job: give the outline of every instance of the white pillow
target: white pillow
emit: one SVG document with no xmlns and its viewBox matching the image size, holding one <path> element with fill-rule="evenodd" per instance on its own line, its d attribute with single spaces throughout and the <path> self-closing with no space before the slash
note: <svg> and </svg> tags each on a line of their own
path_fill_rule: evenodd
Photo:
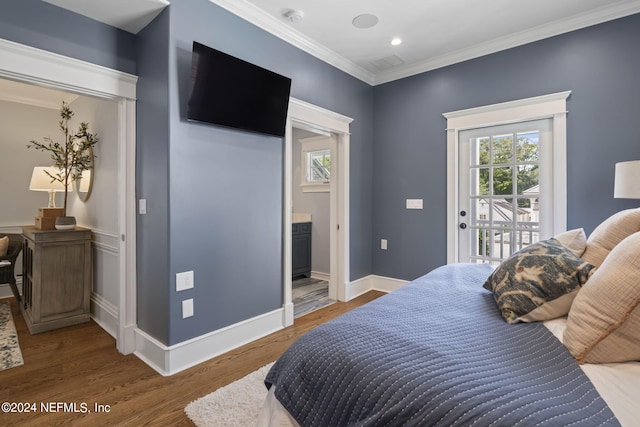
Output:
<svg viewBox="0 0 640 427">
<path fill-rule="evenodd" d="M 562 245 L 569 249 L 578 257 L 582 257 L 583 254 L 587 246 L 587 238 L 583 228 L 580 228 L 567 231 L 554 236 Z"/>
</svg>

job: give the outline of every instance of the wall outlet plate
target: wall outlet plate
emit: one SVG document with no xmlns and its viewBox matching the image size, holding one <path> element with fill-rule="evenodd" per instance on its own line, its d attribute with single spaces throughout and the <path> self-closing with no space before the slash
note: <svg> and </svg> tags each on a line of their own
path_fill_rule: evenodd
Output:
<svg viewBox="0 0 640 427">
<path fill-rule="evenodd" d="M 186 318 L 191 317 L 194 315 L 194 306 L 193 299 L 189 299 L 187 300 L 183 300 L 182 303 L 182 319 Z"/>
</svg>

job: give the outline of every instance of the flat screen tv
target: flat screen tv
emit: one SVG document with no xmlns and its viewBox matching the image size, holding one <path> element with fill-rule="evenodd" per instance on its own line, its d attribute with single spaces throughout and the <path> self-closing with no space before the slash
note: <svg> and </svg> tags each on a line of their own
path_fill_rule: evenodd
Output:
<svg viewBox="0 0 640 427">
<path fill-rule="evenodd" d="M 193 44 L 190 93 L 187 110 L 187 119 L 265 134 L 283 137 L 285 133 L 286 120 L 290 93 L 291 79 L 201 44 L 194 41 Z"/>
</svg>

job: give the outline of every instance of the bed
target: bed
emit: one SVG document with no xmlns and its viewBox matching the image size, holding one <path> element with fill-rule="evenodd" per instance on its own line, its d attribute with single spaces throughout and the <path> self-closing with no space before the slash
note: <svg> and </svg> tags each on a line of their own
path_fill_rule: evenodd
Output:
<svg viewBox="0 0 640 427">
<path fill-rule="evenodd" d="M 501 294 L 506 276 L 517 277 L 513 271 L 505 276 L 502 263 L 497 269 L 481 264 L 454 264 L 441 267 L 393 292 L 314 329 L 299 339 L 276 362 L 264 380 L 269 392 L 257 425 L 346 426 L 528 426 L 532 425 L 563 426 L 634 426 L 640 419 L 640 338 L 635 317 L 640 318 L 640 210 L 631 210 L 597 229 L 587 240 L 576 233 L 531 246 L 528 256 L 517 255 L 511 266 L 520 269 L 533 258 L 545 257 L 543 274 L 554 274 L 552 298 L 541 304 L 539 295 L 513 288 Z M 605 304 L 607 313 L 613 310 L 606 299 L 610 297 L 616 302 L 622 301 L 624 314 L 621 323 L 601 315 L 593 304 Z M 578 270 L 570 275 L 578 284 L 566 282 L 549 263 Z M 518 305 L 507 299 L 515 294 L 519 298 L 526 293 L 532 306 L 517 314 Z M 597 237 L 610 232 L 612 223 L 630 228 L 607 240 Z M 608 334 L 592 339 L 596 327 L 606 328 Z M 620 282 L 631 283 L 620 292 L 616 287 Z M 638 222 L 629 225 L 629 213 Z M 562 288 L 561 298 L 554 294 L 558 287 Z M 599 324 L 612 320 L 617 326 Z M 614 275 L 614 287 L 607 280 Z"/>
</svg>

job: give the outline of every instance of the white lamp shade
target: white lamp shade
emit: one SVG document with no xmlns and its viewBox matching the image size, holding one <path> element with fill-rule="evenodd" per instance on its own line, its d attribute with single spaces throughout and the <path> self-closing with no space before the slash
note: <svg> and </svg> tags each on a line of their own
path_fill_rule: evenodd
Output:
<svg viewBox="0 0 640 427">
<path fill-rule="evenodd" d="M 62 183 L 58 181 L 52 180 L 51 177 L 44 171 L 48 171 L 51 175 L 55 176 L 60 172 L 58 168 L 52 167 L 34 167 L 34 168 L 29 187 L 30 190 L 35 191 L 64 191 L 64 187 Z"/>
<path fill-rule="evenodd" d="M 614 198 L 640 199 L 640 160 L 631 161 L 616 163 L 615 168 Z"/>
</svg>

